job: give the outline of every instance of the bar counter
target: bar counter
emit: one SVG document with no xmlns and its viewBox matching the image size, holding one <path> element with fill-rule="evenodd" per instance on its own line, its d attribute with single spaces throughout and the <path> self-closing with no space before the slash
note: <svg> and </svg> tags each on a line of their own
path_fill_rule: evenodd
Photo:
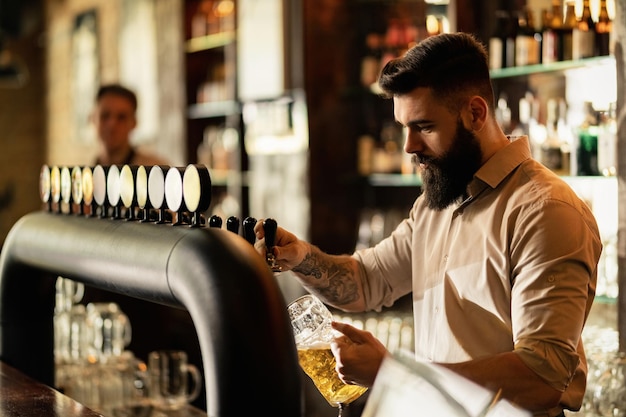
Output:
<svg viewBox="0 0 626 417">
<path fill-rule="evenodd" d="M 102 415 L 54 389 L 31 378 L 0 360 L 0 417 L 93 417 Z M 140 410 L 115 410 L 114 415 L 122 417 L 133 417 L 137 416 L 146 417 L 206 417 L 207 415 L 204 411 L 189 405 L 181 410 L 167 411 L 156 410 L 148 405 Z"/>
<path fill-rule="evenodd" d="M 86 407 L 56 390 L 29 377 L 18 370 L 0 361 L 0 417 L 46 417 L 50 416 L 69 417 L 81 417 L 100 416 L 102 415 Z"/>
</svg>

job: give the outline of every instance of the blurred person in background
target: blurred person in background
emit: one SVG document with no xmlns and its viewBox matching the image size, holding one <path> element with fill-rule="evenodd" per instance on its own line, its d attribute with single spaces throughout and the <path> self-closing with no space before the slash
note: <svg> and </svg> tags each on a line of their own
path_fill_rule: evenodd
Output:
<svg viewBox="0 0 626 417">
<path fill-rule="evenodd" d="M 91 119 L 95 127 L 100 146 L 98 155 L 95 163 L 103 165 L 142 165 L 146 166 L 161 165 L 167 165 L 165 160 L 155 155 L 139 150 L 131 144 L 131 134 L 137 125 L 136 115 L 138 103 L 136 94 L 130 89 L 119 84 L 107 84 L 101 86 L 97 92 L 95 106 Z"/>
</svg>

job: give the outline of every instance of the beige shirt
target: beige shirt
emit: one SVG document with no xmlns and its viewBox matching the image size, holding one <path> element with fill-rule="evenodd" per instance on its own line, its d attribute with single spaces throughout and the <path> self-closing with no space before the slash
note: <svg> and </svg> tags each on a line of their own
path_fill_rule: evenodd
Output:
<svg viewBox="0 0 626 417">
<path fill-rule="evenodd" d="M 525 363 L 552 386 L 564 392 L 561 401 L 563 408 L 577 409 L 582 405 L 587 368 L 581 338 L 581 332 L 593 301 L 597 275 L 597 265 L 602 247 L 595 219 L 588 206 L 556 175 L 532 158 L 527 137 L 520 137 L 499 151 L 479 169 L 468 188 L 469 198 L 442 211 L 428 209 L 423 198 L 417 198 L 409 215 L 390 236 L 375 247 L 355 253 L 365 273 L 364 287 L 367 308 L 376 310 L 390 305 L 398 298 L 413 291 L 416 358 L 443 363 L 455 363 L 509 351 L 516 351 Z"/>
</svg>

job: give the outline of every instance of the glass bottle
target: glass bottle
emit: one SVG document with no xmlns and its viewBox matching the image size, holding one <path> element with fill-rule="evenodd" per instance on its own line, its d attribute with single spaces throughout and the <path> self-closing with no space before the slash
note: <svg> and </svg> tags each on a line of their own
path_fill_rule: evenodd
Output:
<svg viewBox="0 0 626 417">
<path fill-rule="evenodd" d="M 590 102 L 585 102 L 585 118 L 578 131 L 578 143 L 576 151 L 577 159 L 577 175 L 582 176 L 591 176 L 600 175 L 598 168 L 598 124 L 597 115 L 595 110 Z"/>
<path fill-rule="evenodd" d="M 191 36 L 192 38 L 204 36 L 208 34 L 208 22 L 209 14 L 211 7 L 211 2 L 207 0 L 203 0 L 198 6 L 197 9 L 193 15 L 191 21 Z"/>
<path fill-rule="evenodd" d="M 505 67 L 514 67 L 516 64 L 515 60 L 516 56 L 515 46 L 515 42 L 518 30 L 518 20 L 517 16 L 513 14 L 509 14 L 507 22 L 505 44 L 506 42 L 505 53 L 505 61 L 504 63 Z"/>
<path fill-rule="evenodd" d="M 617 163 L 617 136 L 616 113 L 616 103 L 610 103 L 607 111 L 601 112 L 599 121 L 598 144 L 598 171 L 605 176 L 615 176 Z"/>
<path fill-rule="evenodd" d="M 532 93 L 529 90 L 525 95 L 525 99 L 529 104 L 530 116 L 528 120 L 528 132 L 532 155 L 534 159 L 540 162 L 542 161 L 542 148 L 547 139 L 547 129 L 545 125 L 539 121 L 540 103 L 538 99 L 534 97 Z"/>
<path fill-rule="evenodd" d="M 526 7 L 523 12 L 519 12 L 517 32 L 515 40 L 515 65 L 518 66 L 538 64 L 540 60 L 540 49 L 539 41 L 535 36 L 535 31 L 532 10 L 528 7 Z"/>
<path fill-rule="evenodd" d="M 567 101 L 563 98 L 558 99 L 558 114 L 556 130 L 560 143 L 562 166 L 562 175 L 571 175 L 572 170 L 571 163 L 571 151 L 574 146 L 574 142 L 575 142 L 571 128 L 567 121 Z"/>
<path fill-rule="evenodd" d="M 509 13 L 505 10 L 497 10 L 495 13 L 495 17 L 496 21 L 494 30 L 489 39 L 488 49 L 489 53 L 489 61 L 490 69 L 501 69 L 506 66 L 507 46 L 507 30 L 509 18 Z"/>
<path fill-rule="evenodd" d="M 594 56 L 595 40 L 595 23 L 592 17 L 589 4 L 589 0 L 584 0 L 582 13 L 580 19 L 578 19 L 576 26 L 573 31 L 572 42 L 573 44 L 572 59 L 580 59 Z"/>
<path fill-rule="evenodd" d="M 595 26 L 596 40 L 596 55 L 601 56 L 610 55 L 610 40 L 612 28 L 612 22 L 608 13 L 606 2 L 606 0 L 601 0 L 598 20 Z"/>
<path fill-rule="evenodd" d="M 558 61 L 559 39 L 556 28 L 559 27 L 561 23 L 561 18 L 560 20 L 561 12 L 559 1 L 553 1 L 552 11 L 546 10 L 547 9 L 542 10 L 542 64 L 548 64 L 553 63 Z"/>
<path fill-rule="evenodd" d="M 547 135 L 546 139 L 543 143 L 541 149 L 541 162 L 547 167 L 560 175 L 566 174 L 564 170 L 566 167 L 563 160 L 562 146 L 562 142 L 558 134 L 557 126 L 558 122 L 558 103 L 556 99 L 549 99 L 547 103 L 547 117 L 546 121 Z"/>
<path fill-rule="evenodd" d="M 560 41 L 561 45 L 559 56 L 560 61 L 565 61 L 572 60 L 573 56 L 573 30 L 577 25 L 577 21 L 575 11 L 575 1 L 567 1 L 565 5 L 565 16 L 559 30 Z"/>
</svg>

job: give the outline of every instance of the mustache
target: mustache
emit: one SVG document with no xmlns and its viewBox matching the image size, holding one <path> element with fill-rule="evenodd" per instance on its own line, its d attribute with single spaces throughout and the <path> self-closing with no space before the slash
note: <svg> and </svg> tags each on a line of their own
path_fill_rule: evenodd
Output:
<svg viewBox="0 0 626 417">
<path fill-rule="evenodd" d="M 415 153 L 411 155 L 411 160 L 412 164 L 416 166 L 420 164 L 431 164 L 436 163 L 437 159 L 437 158 L 432 157 Z"/>
</svg>

